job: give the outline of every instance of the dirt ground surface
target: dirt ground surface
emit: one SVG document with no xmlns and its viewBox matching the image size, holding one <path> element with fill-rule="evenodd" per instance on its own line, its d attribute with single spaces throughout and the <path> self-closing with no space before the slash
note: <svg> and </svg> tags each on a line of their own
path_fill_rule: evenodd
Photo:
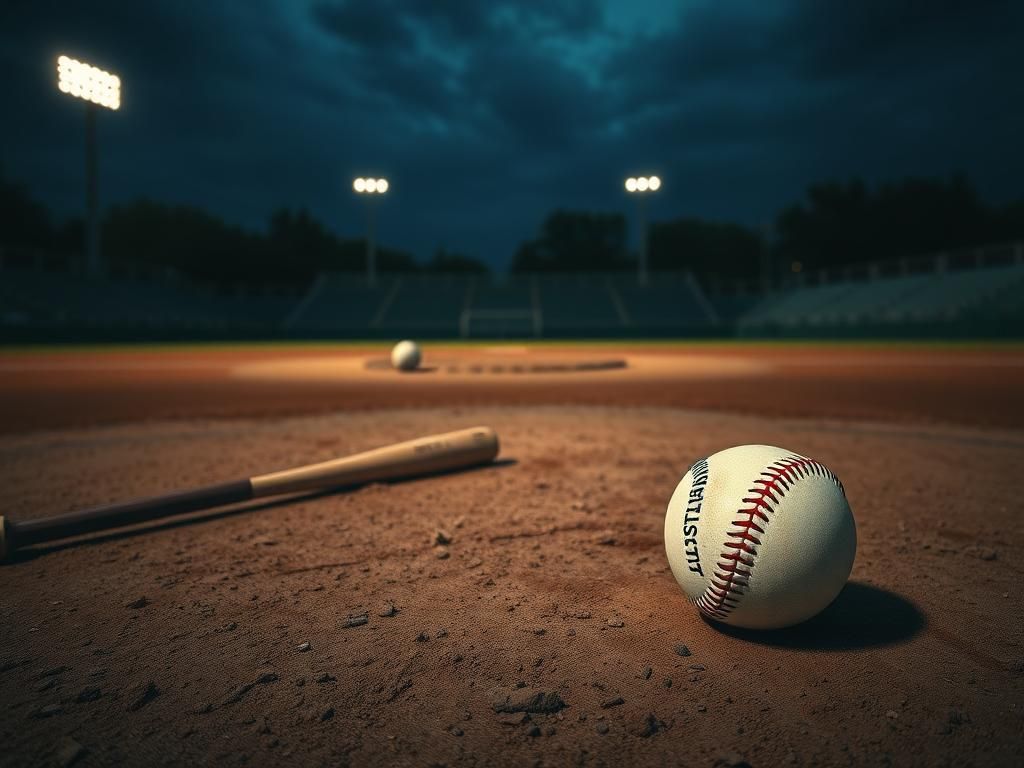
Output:
<svg viewBox="0 0 1024 768">
<path fill-rule="evenodd" d="M 656 405 L 768 415 L 963 424 L 981 426 L 1024 428 L 1024 346 L 982 347 L 715 344 L 631 346 L 623 345 L 454 347 L 427 344 L 424 349 L 424 368 L 433 369 L 436 361 L 516 359 L 626 359 L 626 369 L 568 374 L 447 375 L 440 368 L 411 375 L 387 375 L 366 365 L 387 355 L 387 347 L 221 347 L 122 351 L 0 352 L 0 432 L 183 418 L 275 417 L 338 411 L 451 405 L 532 404 Z"/>
<path fill-rule="evenodd" d="M 241 505 L 26 550 L 0 571 L 0 765 L 610 765 L 759 766 L 792 765 L 1018 765 L 1024 743 L 1024 595 L 1019 588 L 1024 527 L 1017 481 L 1024 459 L 1024 353 L 1013 349 L 728 348 L 623 350 L 630 368 L 575 374 L 419 374 L 402 378 L 364 367 L 382 351 L 368 347 L 336 354 L 348 363 L 324 361 L 324 350 L 10 353 L 0 356 L 0 513 L 21 520 L 318 461 L 426 434 L 486 423 L 499 433 L 503 450 L 494 466 L 416 480 Z M 842 479 L 858 525 L 858 551 L 850 583 L 827 610 L 802 626 L 771 633 L 737 631 L 701 619 L 679 590 L 665 559 L 662 531 L 666 503 L 682 474 L 700 456 L 743 442 L 775 444 L 825 462 Z M 583 348 L 522 354 L 594 355 Z M 457 358 L 491 353 L 452 349 Z"/>
</svg>

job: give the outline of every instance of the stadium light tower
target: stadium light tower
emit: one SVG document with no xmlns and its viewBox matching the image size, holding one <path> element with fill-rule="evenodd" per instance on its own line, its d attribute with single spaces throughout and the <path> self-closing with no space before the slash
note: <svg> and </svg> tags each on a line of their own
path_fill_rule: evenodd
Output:
<svg viewBox="0 0 1024 768">
<path fill-rule="evenodd" d="M 95 275 L 101 273 L 98 224 L 98 191 L 96 121 L 98 106 L 117 111 L 121 104 L 121 82 L 118 76 L 62 54 L 57 60 L 58 88 L 61 92 L 85 101 L 86 139 L 86 267 L 89 274 Z"/>
<path fill-rule="evenodd" d="M 644 203 L 648 193 L 657 192 L 661 186 L 661 178 L 653 175 L 648 177 L 628 177 L 625 182 L 625 188 L 627 192 L 636 196 L 637 202 L 637 215 L 639 238 L 638 282 L 642 285 L 646 285 L 648 281 L 647 255 L 647 232 Z"/>
<path fill-rule="evenodd" d="M 368 223 L 367 246 L 367 280 L 369 285 L 374 285 L 376 278 L 375 222 L 375 204 L 373 198 L 378 195 L 382 195 L 389 190 L 389 182 L 383 178 L 376 179 L 359 177 L 352 182 L 355 193 L 368 196 Z"/>
</svg>

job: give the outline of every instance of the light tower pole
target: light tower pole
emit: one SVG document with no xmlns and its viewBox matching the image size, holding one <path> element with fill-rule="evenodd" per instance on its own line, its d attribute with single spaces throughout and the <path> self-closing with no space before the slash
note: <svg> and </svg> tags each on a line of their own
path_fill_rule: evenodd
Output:
<svg viewBox="0 0 1024 768">
<path fill-rule="evenodd" d="M 62 55 L 57 59 L 58 89 L 62 92 L 85 101 L 86 199 L 86 229 L 85 242 L 86 270 L 91 275 L 100 274 L 103 270 L 100 250 L 98 212 L 98 171 L 96 127 L 98 106 L 117 111 L 121 106 L 121 82 L 119 77 L 75 59 Z"/>
<path fill-rule="evenodd" d="M 353 189 L 358 194 L 368 196 L 368 222 L 366 258 L 368 285 L 374 285 L 376 281 L 376 249 L 375 245 L 376 229 L 376 219 L 375 202 L 372 198 L 377 195 L 382 195 L 389 190 L 389 182 L 383 178 L 378 179 L 358 177 L 353 182 Z"/>
<path fill-rule="evenodd" d="M 637 219 L 639 246 L 638 273 L 638 281 L 640 285 L 646 285 L 648 281 L 648 252 L 646 214 L 644 202 L 648 193 L 657 191 L 661 186 L 661 180 L 657 175 L 648 177 L 630 177 L 625 180 L 625 188 L 628 193 L 635 195 L 637 202 Z"/>
</svg>

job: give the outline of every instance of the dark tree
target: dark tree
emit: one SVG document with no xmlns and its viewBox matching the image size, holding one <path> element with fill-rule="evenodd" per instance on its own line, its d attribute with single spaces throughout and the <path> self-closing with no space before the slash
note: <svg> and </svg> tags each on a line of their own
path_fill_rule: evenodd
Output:
<svg viewBox="0 0 1024 768">
<path fill-rule="evenodd" d="M 652 270 L 690 270 L 700 279 L 747 279 L 758 274 L 762 245 L 759 234 L 738 224 L 714 222 L 691 218 L 665 222 L 655 223 L 650 227 L 649 265 Z"/>
<path fill-rule="evenodd" d="M 626 257 L 626 221 L 624 215 L 582 212 L 555 211 L 545 221 L 538 239 L 521 244 L 515 255 L 512 266 L 512 272 L 561 271 L 595 271 L 624 269 L 630 265 Z"/>
</svg>

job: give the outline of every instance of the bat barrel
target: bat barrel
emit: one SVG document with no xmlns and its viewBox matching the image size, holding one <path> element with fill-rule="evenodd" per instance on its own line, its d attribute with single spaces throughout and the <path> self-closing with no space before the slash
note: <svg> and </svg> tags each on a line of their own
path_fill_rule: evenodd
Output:
<svg viewBox="0 0 1024 768">
<path fill-rule="evenodd" d="M 260 496 L 410 477 L 491 462 L 499 452 L 499 440 L 494 430 L 488 427 L 474 427 L 417 439 L 318 464 L 252 477 L 253 496 Z"/>
</svg>

